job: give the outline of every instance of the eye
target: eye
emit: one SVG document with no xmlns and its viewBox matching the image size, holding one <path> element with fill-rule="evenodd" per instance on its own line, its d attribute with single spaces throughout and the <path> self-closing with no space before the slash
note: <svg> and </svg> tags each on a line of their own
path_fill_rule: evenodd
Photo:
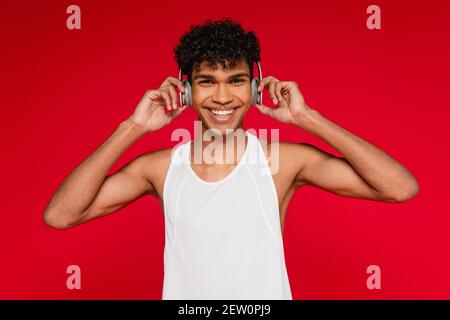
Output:
<svg viewBox="0 0 450 320">
<path fill-rule="evenodd" d="M 198 82 L 201 84 L 206 83 L 208 84 L 212 82 L 211 80 L 203 80 Z"/>
<path fill-rule="evenodd" d="M 230 82 L 235 83 L 239 83 L 243 82 L 243 79 L 234 79 Z M 236 81 L 238 82 L 233 82 Z"/>
</svg>

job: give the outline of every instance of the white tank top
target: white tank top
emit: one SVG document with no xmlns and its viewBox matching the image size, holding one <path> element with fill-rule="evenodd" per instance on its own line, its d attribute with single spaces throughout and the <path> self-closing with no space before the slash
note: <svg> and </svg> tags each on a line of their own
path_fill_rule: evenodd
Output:
<svg viewBox="0 0 450 320">
<path fill-rule="evenodd" d="M 246 148 L 242 157 L 231 173 L 221 180 L 212 182 L 206 181 L 197 176 L 190 164 L 190 146 L 192 141 L 178 145 L 172 152 L 171 161 L 163 187 L 165 232 L 163 300 L 196 299 L 218 300 L 243 299 L 253 300 L 257 299 L 292 300 L 285 260 L 276 189 L 262 145 L 255 135 L 246 130 L 248 139 Z"/>
</svg>

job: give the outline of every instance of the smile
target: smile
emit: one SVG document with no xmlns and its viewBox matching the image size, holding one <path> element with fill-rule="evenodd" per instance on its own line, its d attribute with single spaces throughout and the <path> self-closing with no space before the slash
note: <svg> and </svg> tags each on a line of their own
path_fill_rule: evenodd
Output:
<svg viewBox="0 0 450 320">
<path fill-rule="evenodd" d="M 208 112 L 212 117 L 212 118 L 216 120 L 216 121 L 223 122 L 230 120 L 235 112 L 237 108 L 229 109 L 230 110 L 211 109 L 208 108 Z"/>
</svg>

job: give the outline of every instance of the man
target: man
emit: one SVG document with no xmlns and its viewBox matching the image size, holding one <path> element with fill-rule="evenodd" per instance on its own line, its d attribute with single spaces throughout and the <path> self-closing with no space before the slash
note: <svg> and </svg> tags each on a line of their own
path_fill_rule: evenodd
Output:
<svg viewBox="0 0 450 320">
<path fill-rule="evenodd" d="M 67 176 L 45 209 L 44 219 L 47 224 L 58 229 L 70 228 L 114 212 L 146 194 L 153 195 L 159 200 L 165 216 L 166 244 L 164 255 L 164 278 L 163 299 L 292 299 L 285 265 L 282 238 L 286 209 L 294 192 L 303 185 L 312 185 L 340 195 L 386 202 L 403 202 L 415 196 L 419 189 L 418 183 L 408 170 L 380 149 L 335 124 L 307 105 L 295 81 L 281 81 L 270 75 L 259 83 L 258 92 L 267 89 L 276 109 L 257 104 L 258 111 L 283 123 L 293 125 L 321 138 L 341 153 L 343 157 L 336 157 L 309 144 L 280 142 L 275 155 L 272 148 L 263 148 L 256 136 L 249 132 L 244 133 L 244 139 L 230 150 L 225 143 L 214 150 L 215 155 L 233 152 L 233 163 L 194 161 L 197 148 L 202 156 L 219 137 L 235 141 L 235 132 L 242 132 L 244 118 L 252 102 L 251 82 L 253 75 L 253 64 L 261 59 L 259 43 L 253 32 L 244 32 L 239 24 L 227 18 L 195 27 L 183 35 L 175 51 L 178 66 L 187 72 L 192 89 L 192 104 L 201 122 L 201 138 L 172 148 L 157 150 L 138 156 L 113 174 L 107 176 L 107 172 L 124 151 L 140 138 L 167 125 L 188 107 L 177 100 L 177 89 L 186 94 L 186 89 L 178 78 L 168 77 L 158 89 L 148 90 L 130 117 L 122 122 L 106 141 Z M 265 174 L 269 167 L 269 158 L 278 160 L 277 170 Z M 212 130 L 216 140 L 201 139 L 208 130 Z M 259 156 L 260 161 L 255 165 L 249 162 L 251 154 Z"/>
</svg>

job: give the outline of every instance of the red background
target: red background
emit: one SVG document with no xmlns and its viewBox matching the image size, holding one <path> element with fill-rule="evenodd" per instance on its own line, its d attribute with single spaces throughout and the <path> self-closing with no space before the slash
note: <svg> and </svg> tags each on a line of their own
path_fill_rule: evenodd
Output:
<svg viewBox="0 0 450 320">
<path fill-rule="evenodd" d="M 20 1 L 1 4 L 1 120 L 2 154 L 1 158 L 0 299 L 161 299 L 163 275 L 164 223 L 162 211 L 156 199 L 145 197 L 116 213 L 70 230 L 59 231 L 46 226 L 42 219 L 43 209 L 62 179 L 109 136 L 121 121 L 131 114 L 146 89 L 157 88 L 166 77 L 178 75 L 172 51 L 182 33 L 205 20 L 230 16 L 242 22 L 244 28 L 255 31 L 261 42 L 263 75 L 297 81 L 307 103 L 331 120 L 383 149 L 406 166 L 417 178 L 421 187 L 420 194 L 409 202 L 393 204 L 341 197 L 307 186 L 295 194 L 288 211 L 285 229 L 285 252 L 293 299 L 450 299 L 449 254 L 448 165 L 449 80 L 448 2 L 442 1 L 344 1 L 288 1 L 263 3 L 259 1 L 229 1 L 225 4 L 205 1 L 162 1 L 128 1 Z M 112 168 L 111 173 L 137 155 L 150 150 L 176 145 L 169 137 L 174 128 L 184 127 L 193 132 L 194 111 L 189 109 L 170 125 L 145 137 L 133 145 Z M 280 139 L 286 141 L 308 142 L 335 154 L 335 150 L 319 139 L 294 127 L 281 124 L 261 114 L 252 106 L 244 122 L 244 128 L 280 128 Z M 67 30 L 66 9 L 71 3 L 81 6 L 81 30 Z M 366 9 L 371 3 L 381 6 L 381 30 L 367 30 Z M 381 267 L 381 290 L 368 290 L 366 268 L 373 263 Z M 66 269 L 71 263 L 81 267 L 81 290 L 68 290 Z"/>
</svg>

